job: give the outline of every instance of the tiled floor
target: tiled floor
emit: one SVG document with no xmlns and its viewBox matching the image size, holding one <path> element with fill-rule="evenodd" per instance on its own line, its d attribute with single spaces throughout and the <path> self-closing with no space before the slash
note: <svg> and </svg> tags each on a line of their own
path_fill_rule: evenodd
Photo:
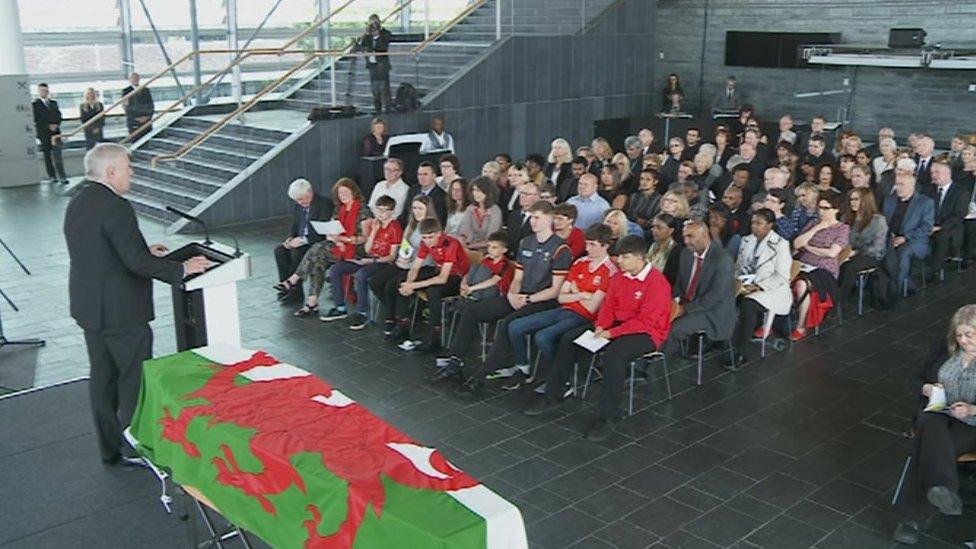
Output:
<svg viewBox="0 0 976 549">
<path fill-rule="evenodd" d="M 270 249 L 283 236 L 283 221 L 236 228 L 242 247 L 254 254 L 254 278 L 242 284 L 240 309 L 245 343 L 316 372 L 413 437 L 442 449 L 454 462 L 521 507 L 533 547 L 769 547 L 869 548 L 894 546 L 888 537 L 896 521 L 888 504 L 905 456 L 906 441 L 900 436 L 912 414 L 914 398 L 907 391 L 907 380 L 934 339 L 943 336 L 946 320 L 958 305 L 974 301 L 972 271 L 956 275 L 887 312 L 873 311 L 830 328 L 817 337 L 735 374 L 724 373 L 713 360 L 705 366 L 705 385 L 695 388 L 692 368 L 671 373 L 676 396 L 666 402 L 660 382 L 640 389 L 638 415 L 625 421 L 606 444 L 587 444 L 576 437 L 590 404 L 530 419 L 519 413 L 529 395 L 494 391 L 474 402 L 455 395 L 450 387 L 428 386 L 421 379 L 432 370 L 431 359 L 403 353 L 382 343 L 375 328 L 357 334 L 340 325 L 292 318 L 291 309 L 276 304 L 271 286 L 275 278 Z M 19 314 L 0 301 L 7 337 L 43 336 L 49 343 L 40 352 L 0 350 L 0 385 L 9 390 L 85 375 L 87 367 L 81 333 L 67 314 L 67 260 L 60 228 L 66 200 L 43 186 L 0 190 L 0 235 L 35 274 L 27 278 L 0 249 L 0 287 L 22 308 Z M 961 541 L 976 538 L 976 514 L 969 512 L 961 518 L 932 517 L 919 547 L 960 547 Z M 156 355 L 175 351 L 168 289 L 157 286 Z M 141 222 L 149 240 L 178 244 L 187 237 L 165 237 L 159 225 Z"/>
</svg>

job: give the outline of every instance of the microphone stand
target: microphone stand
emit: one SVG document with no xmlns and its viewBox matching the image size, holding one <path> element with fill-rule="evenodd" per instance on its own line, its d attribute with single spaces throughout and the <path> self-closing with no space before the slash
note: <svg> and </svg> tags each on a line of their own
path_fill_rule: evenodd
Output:
<svg viewBox="0 0 976 549">
<path fill-rule="evenodd" d="M 15 345 L 33 347 L 42 347 L 46 345 L 46 341 L 34 338 L 23 340 L 10 340 L 6 338 L 3 331 L 2 314 L 0 314 L 0 349 L 8 345 Z M 0 244 L 15 261 L 27 275 L 31 275 L 30 271 L 26 267 L 1 238 Z M 0 287 L 0 295 L 11 307 L 15 312 L 19 312 L 19 309 L 6 293 Z M 0 308 L 0 313 L 2 313 L 2 308 Z"/>
</svg>

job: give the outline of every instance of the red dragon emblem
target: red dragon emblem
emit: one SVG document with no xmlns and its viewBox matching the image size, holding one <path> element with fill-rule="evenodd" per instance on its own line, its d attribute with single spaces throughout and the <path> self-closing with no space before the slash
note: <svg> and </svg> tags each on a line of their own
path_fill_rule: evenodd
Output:
<svg viewBox="0 0 976 549">
<path fill-rule="evenodd" d="M 242 472 L 230 447 L 221 445 L 224 458 L 216 457 L 212 460 L 218 470 L 217 482 L 234 487 L 259 501 L 267 513 L 276 515 L 276 509 L 266 496 L 281 493 L 293 485 L 306 492 L 305 483 L 288 458 L 300 452 L 320 453 L 324 467 L 348 483 L 347 516 L 335 533 L 323 536 L 317 532 L 322 520 L 322 511 L 310 503 L 307 508 L 313 517 L 303 523 L 309 534 L 305 548 L 318 549 L 352 546 L 370 505 L 377 517 L 382 516 L 386 496 L 382 478 L 386 476 L 408 487 L 441 491 L 450 491 L 477 486 L 479 482 L 450 464 L 439 451 L 422 447 L 314 375 L 258 380 L 242 385 L 234 382 L 238 375 L 258 367 L 279 365 L 279 361 L 260 351 L 247 360 L 227 366 L 213 365 L 218 371 L 202 388 L 186 396 L 185 400 L 206 399 L 208 403 L 184 408 L 176 418 L 164 407 L 163 437 L 181 445 L 188 456 L 201 457 L 200 449 L 186 437 L 188 425 L 196 417 L 208 417 L 209 424 L 230 423 L 256 430 L 249 443 L 250 449 L 263 466 L 261 473 Z"/>
</svg>

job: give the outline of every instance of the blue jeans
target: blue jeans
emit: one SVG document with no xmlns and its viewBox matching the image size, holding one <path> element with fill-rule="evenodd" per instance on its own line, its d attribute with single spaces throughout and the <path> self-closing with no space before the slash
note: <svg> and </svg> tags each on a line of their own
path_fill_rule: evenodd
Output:
<svg viewBox="0 0 976 549">
<path fill-rule="evenodd" d="M 556 351 L 561 335 L 572 329 L 592 322 L 577 313 L 560 306 L 511 321 L 508 326 L 509 341 L 514 352 L 515 364 L 524 365 L 529 364 L 529 359 L 525 336 L 534 333 L 534 341 L 539 350 L 541 364 L 550 364 Z"/>
</svg>

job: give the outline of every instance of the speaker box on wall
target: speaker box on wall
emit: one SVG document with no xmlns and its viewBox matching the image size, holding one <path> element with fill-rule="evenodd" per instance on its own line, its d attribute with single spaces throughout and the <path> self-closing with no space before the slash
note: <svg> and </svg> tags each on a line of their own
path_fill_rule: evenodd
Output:
<svg viewBox="0 0 976 549">
<path fill-rule="evenodd" d="M 901 29 L 891 28 L 889 34 L 889 39 L 888 48 L 909 48 L 920 47 L 924 45 L 927 32 L 920 28 L 905 28 Z"/>
</svg>

